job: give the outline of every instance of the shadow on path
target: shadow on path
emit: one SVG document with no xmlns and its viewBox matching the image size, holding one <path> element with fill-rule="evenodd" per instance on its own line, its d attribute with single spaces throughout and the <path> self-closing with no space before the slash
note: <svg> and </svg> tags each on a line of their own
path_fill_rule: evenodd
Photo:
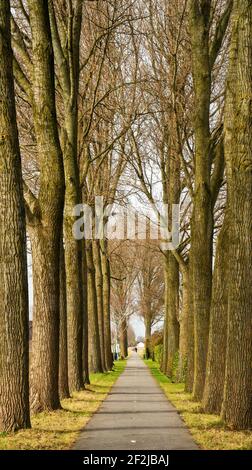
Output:
<svg viewBox="0 0 252 470">
<path fill-rule="evenodd" d="M 140 357 L 133 352 L 127 363 L 126 368 L 97 412 L 88 423 L 75 444 L 74 449 L 83 450 L 174 450 L 197 450 L 198 448 L 188 430 L 173 405 L 168 401 L 163 392 Z"/>
</svg>

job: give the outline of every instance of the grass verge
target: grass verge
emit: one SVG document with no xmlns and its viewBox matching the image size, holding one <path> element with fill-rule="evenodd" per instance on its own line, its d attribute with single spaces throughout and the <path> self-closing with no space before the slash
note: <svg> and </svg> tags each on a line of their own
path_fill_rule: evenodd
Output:
<svg viewBox="0 0 252 470">
<path fill-rule="evenodd" d="M 202 407 L 200 403 L 193 401 L 190 394 L 184 392 L 184 384 L 179 384 L 173 383 L 159 370 L 159 364 L 150 360 L 145 360 L 146 365 L 150 368 L 151 372 L 158 382 L 168 398 L 177 409 L 190 431 L 195 441 L 199 444 L 200 448 L 207 450 L 252 450 L 252 431 L 234 431 L 227 428 L 221 420 L 220 416 L 206 414 L 202 412 Z"/>
<path fill-rule="evenodd" d="M 77 438 L 79 433 L 85 426 L 93 414 L 97 410 L 115 382 L 124 369 L 127 361 L 118 360 L 115 364 L 114 371 L 104 373 L 90 374 L 90 378 L 91 384 L 86 386 L 86 390 L 74 393 L 72 397 L 61 401 L 62 409 L 57 411 L 40 413 L 32 417 L 32 429 L 19 431 L 12 434 L 0 433 L 0 450 L 67 450 L 73 445 Z"/>
</svg>

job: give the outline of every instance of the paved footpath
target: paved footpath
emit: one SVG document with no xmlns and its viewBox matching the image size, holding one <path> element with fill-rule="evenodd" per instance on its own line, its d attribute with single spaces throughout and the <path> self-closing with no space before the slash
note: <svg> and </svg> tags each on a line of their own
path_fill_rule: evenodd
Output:
<svg viewBox="0 0 252 470">
<path fill-rule="evenodd" d="M 74 449 L 83 450 L 175 450 L 193 450 L 198 448 L 173 405 L 169 402 L 148 368 L 136 353 L 132 353 L 123 372 L 99 409 L 90 420 L 75 444 Z"/>
</svg>

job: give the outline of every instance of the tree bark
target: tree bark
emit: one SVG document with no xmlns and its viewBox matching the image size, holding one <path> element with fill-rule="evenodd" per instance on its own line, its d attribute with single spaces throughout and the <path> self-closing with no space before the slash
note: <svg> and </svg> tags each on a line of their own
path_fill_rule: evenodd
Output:
<svg viewBox="0 0 252 470">
<path fill-rule="evenodd" d="M 187 367 L 188 349 L 188 326 L 189 304 L 189 293 L 188 276 L 187 272 L 183 272 L 183 279 L 182 302 L 182 308 L 180 320 L 180 324 L 179 347 L 179 356 L 177 376 L 177 382 L 184 382 L 186 374 Z"/>
<path fill-rule="evenodd" d="M 232 31 L 230 51 L 230 60 L 227 87 L 225 123 L 225 155 L 227 167 L 228 198 L 232 223 L 229 234 L 229 258 L 230 268 L 229 272 L 227 348 L 223 406 L 222 407 L 222 417 L 228 425 L 235 429 L 246 429 L 251 427 L 252 421 L 252 327 L 252 279 L 251 275 L 252 265 L 252 150 L 251 142 L 252 90 L 252 69 L 251 65 L 252 49 L 252 4 L 250 0 L 239 1 L 235 0 L 232 21 Z"/>
<path fill-rule="evenodd" d="M 61 240 L 60 255 L 60 317 L 59 340 L 59 394 L 61 399 L 70 397 L 68 381 L 68 364 L 67 341 L 67 314 L 66 291 L 66 284 L 65 261 L 65 255 L 64 251 L 63 240 Z"/>
<path fill-rule="evenodd" d="M 212 204 L 210 186 L 211 167 L 210 154 L 210 139 L 209 116 L 210 109 L 211 75 L 209 56 L 210 2 L 206 2 L 204 10 L 200 7 L 198 0 L 191 0 L 190 9 L 190 26 L 192 53 L 192 64 L 195 100 L 195 114 L 194 119 L 195 141 L 195 177 L 194 206 L 191 224 L 191 238 L 190 261 L 192 269 L 191 284 L 193 299 L 194 325 L 194 345 L 195 349 L 194 366 L 194 379 L 193 394 L 195 399 L 201 399 L 203 394 L 205 379 L 209 326 L 212 273 L 212 239 L 213 225 Z"/>
<path fill-rule="evenodd" d="M 146 359 L 148 359 L 152 356 L 151 339 L 151 320 L 149 316 L 148 317 L 148 312 L 146 312 L 145 321 L 145 355 Z"/>
<path fill-rule="evenodd" d="M 12 63 L 13 57 L 11 47 L 10 20 L 10 5 L 8 0 L 0 3 L 0 127 L 1 131 L 0 142 L 0 299 L 0 334 L 1 338 L 0 347 L 0 432 L 10 432 L 30 427 L 29 402 L 29 353 L 28 294 L 26 248 L 26 235 L 24 203 L 22 185 L 21 162 L 17 128 Z"/>
<path fill-rule="evenodd" d="M 54 227 L 56 236 L 52 237 L 51 226 L 49 232 L 41 226 L 35 228 L 29 229 L 32 247 L 33 296 L 33 324 L 32 347 L 31 394 L 31 408 L 35 413 L 47 410 L 53 410 L 60 407 L 58 388 L 59 358 L 59 269 L 58 262 L 60 255 L 57 227 Z M 48 260 L 50 260 L 50 266 L 48 266 Z"/>
<path fill-rule="evenodd" d="M 110 266 L 108 257 L 107 246 L 107 240 L 100 240 L 101 250 L 102 273 L 103 275 L 103 297 L 104 319 L 104 331 L 105 353 L 105 362 L 107 370 L 111 370 L 113 365 L 113 360 L 111 346 L 111 334 L 110 311 Z"/>
<path fill-rule="evenodd" d="M 72 127 L 77 127 L 77 116 L 71 116 L 71 112 L 66 118 L 67 138 L 67 147 L 64 152 L 64 163 L 66 183 L 66 189 L 64 215 L 65 262 L 66 268 L 66 285 L 68 318 L 68 357 L 69 383 L 70 391 L 81 390 L 84 388 L 82 361 L 83 318 L 83 310 L 84 306 L 83 297 L 82 272 L 82 242 L 75 239 L 72 232 L 72 228 L 75 221 L 73 210 L 76 205 L 80 203 L 79 177 L 76 159 L 77 145 L 75 133 Z"/>
<path fill-rule="evenodd" d="M 89 370 L 93 372 L 103 372 L 101 356 L 100 338 L 99 329 L 98 316 L 97 299 L 95 277 L 95 269 L 93 259 L 92 241 L 87 239 L 86 244 L 87 270 L 88 284 L 88 317 L 89 333 L 88 337 L 89 341 L 88 347 L 89 355 Z"/>
<path fill-rule="evenodd" d="M 122 359 L 125 359 L 128 355 L 128 345 L 127 326 L 127 321 L 124 317 L 120 323 L 119 339 L 120 347 L 120 355 Z"/>
<path fill-rule="evenodd" d="M 84 383 L 89 385 L 90 381 L 89 377 L 88 352 L 88 340 L 89 336 L 88 329 L 88 295 L 87 274 L 87 270 L 86 247 L 86 242 L 84 239 L 82 252 L 83 254 L 82 262 L 83 264 L 83 300 L 84 304 L 83 313 L 83 352 L 82 356 L 83 364 L 83 369 Z"/>
<path fill-rule="evenodd" d="M 102 368 L 105 372 L 106 368 L 105 359 L 104 334 L 104 320 L 103 297 L 103 280 L 101 262 L 100 245 L 99 240 L 93 240 L 93 256 L 95 271 L 96 294 L 97 298 L 97 308 L 98 318 L 99 332 L 100 340 L 101 356 Z"/>
<path fill-rule="evenodd" d="M 72 229 L 75 219 L 73 212 L 74 207 L 81 202 L 81 195 L 79 179 L 78 156 L 78 104 L 79 82 L 79 53 L 82 18 L 82 10 L 83 2 L 79 0 L 72 2 L 67 2 L 67 18 L 56 18 L 54 8 L 54 2 L 50 0 L 50 19 L 55 55 L 59 73 L 59 79 L 62 91 L 65 119 L 62 131 L 63 151 L 66 191 L 65 196 L 64 219 L 65 259 L 66 273 L 66 282 L 68 329 L 68 366 L 70 391 L 84 389 L 82 362 L 83 344 L 82 346 L 83 332 L 83 310 L 84 306 L 83 297 L 82 274 L 82 243 L 73 236 Z M 62 41 L 58 29 L 58 22 L 64 22 L 60 26 L 66 30 L 66 42 Z"/>
<path fill-rule="evenodd" d="M 82 361 L 82 356 L 83 322 L 83 312 L 84 304 L 83 297 L 82 274 L 82 249 L 81 242 L 74 239 L 72 232 L 72 226 L 74 222 L 74 218 L 69 213 L 71 209 L 75 205 L 72 199 L 67 195 L 65 203 L 64 227 L 65 249 L 66 283 L 67 305 L 67 314 L 68 322 L 67 326 L 68 336 L 68 362 L 69 384 L 70 391 L 78 391 L 84 388 Z M 75 201 L 77 205 L 77 199 Z"/>
<path fill-rule="evenodd" d="M 166 328 L 165 335 L 165 345 L 163 357 L 163 369 L 165 374 L 169 377 L 173 376 L 175 361 L 176 356 L 179 350 L 179 265 L 171 250 L 165 252 L 165 290 L 166 288 L 165 302 L 166 320 L 165 324 Z M 166 162 L 162 164 L 166 167 L 163 170 L 164 174 L 162 178 L 163 182 L 163 202 L 168 205 L 168 227 L 171 232 L 173 220 L 172 221 L 173 205 L 179 205 L 180 201 L 180 161 L 177 130 L 175 113 L 171 112 L 170 119 L 171 131 L 168 137 L 168 146 L 169 154 Z"/>
<path fill-rule="evenodd" d="M 29 0 L 30 23 L 32 32 L 33 90 L 34 99 L 33 104 L 34 122 L 40 166 L 40 184 L 39 197 L 35 204 L 33 212 L 30 207 L 27 212 L 32 249 L 34 296 L 33 322 L 32 360 L 31 383 L 31 405 L 34 412 L 56 409 L 60 406 L 58 388 L 59 354 L 59 275 L 60 243 L 62 228 L 62 218 L 64 194 L 64 178 L 62 157 L 58 134 L 55 100 L 54 67 L 54 61 L 49 23 L 48 2 L 35 2 Z"/>
<path fill-rule="evenodd" d="M 167 352 L 165 368 L 165 372 L 168 377 L 173 377 L 174 362 L 177 354 L 179 350 L 179 323 L 178 319 L 179 303 L 179 269 L 178 264 L 175 258 L 171 252 L 166 252 L 166 258 L 165 262 L 167 289 L 168 289 L 167 296 L 167 302 L 166 306 L 167 312 Z"/>
<path fill-rule="evenodd" d="M 223 399 L 224 379 L 223 371 L 225 370 L 227 331 L 227 311 L 228 289 L 228 271 L 229 257 L 228 248 L 229 244 L 228 233 L 228 217 L 227 213 L 228 209 L 226 209 L 226 213 L 221 231 L 219 235 L 216 250 L 215 265 L 214 269 L 212 298 L 211 303 L 210 322 L 209 339 L 205 386 L 203 398 L 203 405 L 206 412 L 211 413 L 220 414 Z"/>
<path fill-rule="evenodd" d="M 212 273 L 212 219 L 211 204 L 207 190 L 200 184 L 198 195 L 195 195 L 195 207 L 191 229 L 191 238 L 190 261 L 193 265 L 192 278 L 192 291 L 193 303 L 194 325 L 194 375 L 193 394 L 195 399 L 200 400 L 202 397 L 204 388 L 208 343 L 211 297 Z"/>
<path fill-rule="evenodd" d="M 160 368 L 163 373 L 166 373 L 166 368 L 168 353 L 168 311 L 167 307 L 168 303 L 168 297 L 169 293 L 168 286 L 168 280 L 167 271 L 165 267 L 166 265 L 166 260 L 164 257 L 164 275 L 165 291 L 164 304 L 165 308 L 164 317 L 163 340 L 162 360 L 161 361 Z"/>
<path fill-rule="evenodd" d="M 192 268 L 189 260 L 188 280 L 188 284 L 189 288 L 188 293 L 188 310 L 187 333 L 187 363 L 186 372 L 185 391 L 191 394 L 193 390 L 194 372 L 194 319 L 193 302 L 193 298 L 191 288 L 191 284 L 190 279 L 192 275 Z"/>
</svg>

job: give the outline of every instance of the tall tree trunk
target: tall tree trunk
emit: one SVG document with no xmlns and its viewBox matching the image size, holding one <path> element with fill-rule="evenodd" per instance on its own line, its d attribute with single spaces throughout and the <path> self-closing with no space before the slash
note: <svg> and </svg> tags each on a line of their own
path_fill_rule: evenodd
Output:
<svg viewBox="0 0 252 470">
<path fill-rule="evenodd" d="M 225 124 L 225 155 L 227 167 L 228 198 L 230 210 L 230 219 L 232 223 L 229 234 L 229 260 L 228 321 L 226 365 L 222 417 L 229 426 L 236 429 L 243 429 L 250 428 L 252 423 L 252 317 L 252 278 L 251 274 L 252 268 L 252 155 L 251 134 L 252 112 L 252 68 L 251 64 L 252 50 L 252 4 L 250 0 L 235 0 L 232 21 L 232 31 L 230 51 L 230 61 L 227 85 Z"/>
<path fill-rule="evenodd" d="M 64 251 L 63 240 L 61 240 L 60 255 L 60 317 L 59 340 L 59 394 L 61 399 L 70 397 L 68 381 L 68 365 L 67 342 L 67 314 L 66 291 L 66 284 L 65 261 L 65 255 Z"/>
<path fill-rule="evenodd" d="M 29 402 L 29 384 L 28 380 L 29 362 L 28 292 L 27 275 L 25 214 L 22 185 L 21 162 L 17 129 L 13 78 L 10 24 L 10 5 L 8 0 L 0 3 L 0 127 L 1 131 L 0 152 L 0 299 L 0 393 L 0 432 L 8 432 L 30 427 Z"/>
<path fill-rule="evenodd" d="M 168 278 L 166 266 L 166 260 L 164 257 L 164 277 L 165 289 L 164 306 L 165 310 L 164 314 L 164 318 L 163 339 L 163 346 L 161 363 L 160 368 L 163 373 L 166 373 L 166 368 L 168 353 L 168 307 L 167 309 L 168 301 L 168 297 L 169 293 L 168 286 Z"/>
<path fill-rule="evenodd" d="M 104 320 L 103 297 L 103 280 L 101 262 L 100 245 L 99 240 L 93 240 L 93 256 L 95 271 L 96 292 L 97 300 L 97 309 L 98 317 L 99 333 L 100 339 L 101 357 L 102 367 L 105 372 L 106 368 L 105 359 L 104 334 Z"/>
<path fill-rule="evenodd" d="M 73 212 L 74 207 L 81 202 L 79 187 L 79 173 L 77 165 L 77 137 L 76 133 L 77 125 L 77 111 L 75 106 L 73 111 L 67 110 L 66 120 L 67 138 L 66 148 L 64 152 L 64 164 L 66 184 L 65 204 L 64 213 L 64 228 L 65 250 L 67 307 L 68 325 L 68 357 L 69 383 L 70 391 L 81 390 L 84 388 L 82 362 L 83 344 L 82 346 L 83 332 L 83 310 L 84 306 L 83 297 L 82 272 L 82 241 L 74 238 L 72 230 L 75 219 Z"/>
<path fill-rule="evenodd" d="M 229 254 L 228 251 L 229 247 L 228 230 L 228 209 L 226 209 L 226 213 L 221 231 L 219 235 L 217 244 L 215 262 L 213 281 L 213 287 L 211 305 L 210 322 L 209 339 L 205 386 L 203 398 L 203 405 L 206 412 L 220 414 L 223 399 L 224 381 L 224 375 L 226 355 L 227 327 L 228 275 Z"/>
<path fill-rule="evenodd" d="M 212 81 L 212 71 L 223 42 L 232 9 L 232 0 L 226 2 L 225 8 L 218 21 L 213 39 L 210 34 L 212 10 L 212 4 L 211 0 L 202 1 L 198 0 L 190 0 L 189 8 L 190 18 L 190 30 L 192 54 L 192 68 L 194 96 L 195 167 L 195 178 L 193 200 L 194 207 L 191 222 L 191 241 L 190 258 L 191 270 L 190 279 L 192 291 L 194 320 L 194 377 L 193 394 L 195 399 L 201 399 L 204 391 L 209 329 L 212 281 L 212 249 L 213 227 L 213 209 L 219 191 L 223 170 L 223 166 L 218 158 L 212 173 L 212 144 L 210 130 L 210 108 Z M 222 158 L 222 152 L 219 153 Z"/>
<path fill-rule="evenodd" d="M 165 264 L 166 292 L 165 299 L 166 321 L 165 342 L 163 367 L 164 373 L 170 377 L 173 376 L 174 362 L 179 349 L 179 265 L 172 251 L 166 251 L 165 256 Z M 172 221 L 173 205 L 179 205 L 180 201 L 180 159 L 178 151 L 178 136 L 176 130 L 176 125 L 175 114 L 171 113 L 170 120 L 172 131 L 168 137 L 169 157 L 166 163 L 166 174 L 163 183 L 163 200 L 168 206 L 168 222 L 169 230 L 171 231 L 173 220 Z"/>
<path fill-rule="evenodd" d="M 58 388 L 59 358 L 59 270 L 58 260 L 60 256 L 59 241 L 56 227 L 54 227 L 56 235 L 52 239 L 51 226 L 49 232 L 41 226 L 34 229 L 29 229 L 32 247 L 33 296 L 34 294 L 33 307 L 33 330 L 32 341 L 31 400 L 31 407 L 34 412 L 40 412 L 46 410 L 53 410 L 60 407 Z M 50 260 L 50 268 L 48 265 L 48 260 Z"/>
<path fill-rule="evenodd" d="M 209 195 L 202 185 L 198 195 L 198 200 L 195 204 L 195 210 L 191 227 L 191 239 L 190 262 L 193 263 L 192 290 L 193 302 L 194 324 L 194 377 L 193 394 L 195 399 L 201 399 L 203 394 L 205 379 L 209 329 L 210 308 L 211 302 L 212 266 L 212 216 L 210 206 Z M 205 239 L 205 243 L 201 242 Z"/>
<path fill-rule="evenodd" d="M 89 379 L 88 350 L 88 339 L 89 335 L 88 330 L 88 299 L 87 270 L 86 247 L 86 242 L 84 239 L 83 246 L 83 251 L 82 249 L 83 256 L 82 260 L 83 264 L 83 300 L 84 304 L 83 313 L 83 351 L 82 355 L 83 365 L 83 369 L 84 383 L 89 385 L 90 381 Z"/>
<path fill-rule="evenodd" d="M 167 306 L 166 304 L 167 312 L 167 352 L 165 368 L 165 372 L 169 377 L 173 377 L 173 368 L 175 359 L 177 354 L 179 350 L 179 323 L 178 319 L 179 305 L 179 269 L 178 264 L 175 258 L 171 252 L 167 252 L 166 257 L 165 266 L 166 264 L 166 273 L 168 289 L 167 298 Z"/>
<path fill-rule="evenodd" d="M 103 297 L 104 319 L 104 335 L 105 357 L 106 370 L 111 370 L 113 365 L 113 360 L 111 346 L 111 335 L 110 312 L 110 265 L 108 257 L 107 246 L 107 240 L 100 240 L 101 250 L 102 273 L 103 275 Z"/>
<path fill-rule="evenodd" d="M 32 30 L 33 92 L 34 98 L 33 109 L 35 129 L 40 167 L 40 183 L 39 198 L 34 204 L 34 208 L 27 210 L 32 248 L 34 294 L 32 356 L 31 386 L 32 408 L 35 412 L 55 409 L 60 406 L 58 388 L 59 354 L 59 276 L 60 242 L 62 230 L 62 218 L 64 194 L 64 178 L 62 157 L 58 134 L 55 100 L 54 69 L 54 61 L 49 23 L 48 1 L 36 2 L 29 0 L 30 25 Z"/>
<path fill-rule="evenodd" d="M 122 359 L 125 359 L 128 355 L 128 345 L 127 326 L 127 321 L 124 317 L 120 323 L 119 339 L 120 347 L 120 355 Z"/>
<path fill-rule="evenodd" d="M 71 212 L 75 204 L 69 193 L 69 186 L 66 190 L 66 195 L 64 217 L 65 258 L 66 274 L 67 313 L 68 323 L 67 327 L 68 335 L 68 362 L 69 384 L 70 392 L 84 389 L 82 361 L 82 356 L 83 322 L 83 310 L 84 306 L 83 297 L 82 274 L 82 250 L 81 241 L 75 240 L 72 233 L 72 228 L 74 221 Z M 77 203 L 77 198 L 74 197 L 74 201 Z"/>
<path fill-rule="evenodd" d="M 73 212 L 75 206 L 81 202 L 81 196 L 79 180 L 78 155 L 78 104 L 79 82 L 79 55 L 83 2 L 79 0 L 66 3 L 67 13 L 66 18 L 56 18 L 54 7 L 54 2 L 50 0 L 50 19 L 55 57 L 59 73 L 58 75 L 62 91 L 65 121 L 62 131 L 63 150 L 66 192 L 65 196 L 64 223 L 65 257 L 68 329 L 68 366 L 70 391 L 79 390 L 84 388 L 82 360 L 83 347 L 82 343 L 83 335 L 83 310 L 84 306 L 83 299 L 82 276 L 82 243 L 73 236 L 72 229 L 75 219 Z M 66 33 L 66 40 L 62 40 L 59 28 L 63 28 Z"/>
<path fill-rule="evenodd" d="M 184 382 L 187 368 L 188 346 L 188 325 L 189 303 L 189 291 L 188 278 L 188 274 L 185 270 L 183 273 L 183 280 L 182 301 L 182 305 L 180 321 L 179 349 L 179 356 L 177 376 L 177 382 Z"/>
<path fill-rule="evenodd" d="M 77 136 L 76 132 L 77 126 L 77 103 L 72 110 L 67 108 L 71 105 L 66 105 L 67 109 L 65 123 L 66 131 L 66 147 L 64 153 L 64 163 L 66 186 L 64 217 L 65 260 L 66 270 L 66 280 L 68 331 L 68 359 L 69 381 L 70 391 L 78 390 L 82 390 L 84 387 L 82 363 L 82 357 L 83 347 L 82 343 L 83 335 L 83 310 L 84 306 L 83 297 L 82 272 L 82 241 L 74 238 L 72 230 L 75 219 L 73 212 L 74 207 L 81 202 L 79 187 L 79 173 L 77 163 Z"/>
<path fill-rule="evenodd" d="M 100 338 L 98 318 L 97 299 L 95 277 L 95 271 L 93 259 L 92 241 L 87 239 L 86 244 L 87 270 L 88 282 L 88 317 L 89 333 L 88 337 L 89 365 L 89 370 L 93 372 L 103 372 L 101 356 Z"/>
<path fill-rule="evenodd" d="M 145 355 L 146 359 L 148 359 L 150 358 L 152 354 L 151 341 L 151 320 L 149 316 L 148 317 L 148 312 L 146 312 L 145 323 Z"/>
<path fill-rule="evenodd" d="M 191 225 L 191 238 L 190 261 L 192 268 L 191 284 L 193 299 L 194 323 L 194 345 L 195 349 L 194 368 L 194 379 L 193 394 L 196 399 L 202 398 L 204 388 L 208 341 L 211 294 L 212 270 L 212 237 L 213 225 L 212 204 L 210 186 L 211 167 L 210 154 L 210 136 L 209 119 L 211 84 L 211 74 L 209 56 L 210 1 L 203 10 L 197 0 L 191 0 L 190 11 L 190 27 L 192 51 L 192 64 L 195 100 L 195 115 L 194 119 L 195 139 L 195 177 L 194 206 Z"/>
<path fill-rule="evenodd" d="M 193 298 L 191 288 L 191 284 L 190 280 L 192 275 L 192 267 L 189 260 L 188 281 L 188 287 L 189 285 L 188 294 L 188 309 L 187 332 L 187 361 L 186 372 L 185 391 L 191 394 L 193 390 L 194 372 L 194 319 L 193 302 Z"/>
</svg>

